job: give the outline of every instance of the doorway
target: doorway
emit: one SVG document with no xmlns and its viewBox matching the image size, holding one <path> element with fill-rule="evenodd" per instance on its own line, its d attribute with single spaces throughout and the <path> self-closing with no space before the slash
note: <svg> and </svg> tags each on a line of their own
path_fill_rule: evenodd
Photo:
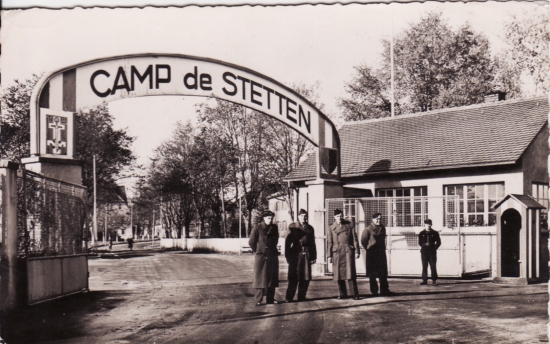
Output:
<svg viewBox="0 0 550 344">
<path fill-rule="evenodd" d="M 517 210 L 513 209 L 508 209 L 502 214 L 501 221 L 501 277 L 520 277 L 520 244 L 521 216 Z"/>
</svg>

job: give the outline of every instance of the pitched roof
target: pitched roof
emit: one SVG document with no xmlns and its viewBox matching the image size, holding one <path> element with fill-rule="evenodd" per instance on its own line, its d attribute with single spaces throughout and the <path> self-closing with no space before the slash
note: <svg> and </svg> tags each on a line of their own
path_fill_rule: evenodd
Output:
<svg viewBox="0 0 550 344">
<path fill-rule="evenodd" d="M 510 198 L 512 198 L 519 202 L 520 204 L 526 208 L 543 209 L 545 209 L 545 207 L 539 203 L 534 199 L 530 196 L 526 195 L 514 194 L 509 194 L 504 197 L 491 207 L 491 209 L 496 209 L 507 200 Z"/>
<path fill-rule="evenodd" d="M 395 117 L 346 123 L 339 131 L 341 145 L 342 177 L 384 172 L 401 172 L 488 165 L 511 164 L 517 161 L 548 120 L 549 105 L 547 97 L 505 101 L 439 110 Z M 286 180 L 306 180 L 315 178 L 316 154 L 311 154 L 306 160 L 287 176 Z"/>
</svg>

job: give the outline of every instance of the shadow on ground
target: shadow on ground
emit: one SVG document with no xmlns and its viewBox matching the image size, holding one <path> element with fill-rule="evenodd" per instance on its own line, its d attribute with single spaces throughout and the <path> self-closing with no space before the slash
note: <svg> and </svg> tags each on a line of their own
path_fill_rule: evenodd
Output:
<svg viewBox="0 0 550 344">
<path fill-rule="evenodd" d="M 85 319 L 91 314 L 102 317 L 108 311 L 116 307 L 122 302 L 127 293 L 122 292 L 96 291 L 81 294 L 77 294 L 56 300 L 23 308 L 12 312 L 0 315 L 1 337 L 9 344 L 21 344 L 41 342 L 50 342 L 81 337 L 86 332 L 87 326 Z"/>
</svg>

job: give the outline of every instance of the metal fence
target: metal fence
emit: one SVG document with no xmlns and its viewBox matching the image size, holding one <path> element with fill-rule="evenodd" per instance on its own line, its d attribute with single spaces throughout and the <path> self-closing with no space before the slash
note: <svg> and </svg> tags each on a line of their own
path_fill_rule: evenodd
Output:
<svg viewBox="0 0 550 344">
<path fill-rule="evenodd" d="M 86 252 L 85 242 L 86 208 L 86 188 L 81 186 L 49 178 L 22 168 L 18 173 L 18 256 L 27 258 L 34 257 L 69 255 L 81 254 Z"/>
<path fill-rule="evenodd" d="M 360 238 L 365 227 L 371 223 L 372 214 L 381 213 L 382 223 L 386 228 L 387 232 L 386 241 L 389 275 L 417 275 L 421 269 L 418 239 L 418 234 L 422 229 L 425 220 L 429 218 L 434 222 L 434 229 L 440 231 L 442 244 L 438 251 L 440 256 L 447 263 L 438 265 L 441 276 L 459 276 L 462 272 L 462 254 L 460 243 L 459 198 L 455 196 L 416 196 L 412 197 L 383 197 L 327 199 L 325 206 L 326 211 L 325 224 L 327 229 L 334 221 L 333 214 L 335 209 L 343 210 L 343 217 L 355 224 L 357 233 Z M 364 270 L 364 264 L 357 264 L 358 272 Z M 330 273 L 332 267 L 328 264 L 327 268 Z"/>
</svg>

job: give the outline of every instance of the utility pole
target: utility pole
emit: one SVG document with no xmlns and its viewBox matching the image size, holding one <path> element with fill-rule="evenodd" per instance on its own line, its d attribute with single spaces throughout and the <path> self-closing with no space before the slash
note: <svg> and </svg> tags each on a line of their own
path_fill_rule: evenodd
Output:
<svg viewBox="0 0 550 344">
<path fill-rule="evenodd" d="M 106 208 L 105 217 L 105 221 L 104 232 L 104 236 L 103 240 L 104 244 L 106 244 L 107 232 L 107 225 L 108 217 L 107 210 Z"/>
<path fill-rule="evenodd" d="M 92 246 L 93 244 L 94 246 L 97 235 L 97 201 L 96 180 L 96 166 L 95 153 L 93 156 L 93 225 L 92 242 Z"/>
<path fill-rule="evenodd" d="M 224 194 L 223 185 L 224 184 L 220 183 L 221 189 L 221 195 L 222 213 L 222 219 L 224 234 L 224 238 L 227 238 L 226 219 L 226 216 L 224 202 Z"/>
<path fill-rule="evenodd" d="M 239 197 L 239 257 L 241 254 L 242 249 L 241 236 L 241 228 L 242 210 L 241 201 L 241 197 Z"/>
<path fill-rule="evenodd" d="M 394 102 L 395 102 L 394 95 L 395 90 L 394 79 L 394 48 L 393 39 L 394 41 L 393 32 L 393 8 L 391 7 L 391 3 L 389 4 L 391 11 L 391 30 L 390 49 L 390 53 L 391 75 L 391 117 L 395 117 Z"/>
<path fill-rule="evenodd" d="M 131 214 L 131 228 L 130 226 L 131 230 L 132 238 L 134 238 L 133 220 L 133 203 L 130 204 Z M 137 232 L 136 234 L 136 240 L 137 238 Z"/>
<path fill-rule="evenodd" d="M 151 249 L 153 249 L 154 242 L 154 238 L 155 222 L 155 211 L 153 208 L 153 217 L 151 233 Z"/>
<path fill-rule="evenodd" d="M 162 195 L 160 198 L 159 216 L 160 226 L 160 230 L 159 237 L 162 238 L 165 233 L 165 231 L 163 225 L 164 225 L 163 221 L 163 217 L 162 200 Z"/>
</svg>

